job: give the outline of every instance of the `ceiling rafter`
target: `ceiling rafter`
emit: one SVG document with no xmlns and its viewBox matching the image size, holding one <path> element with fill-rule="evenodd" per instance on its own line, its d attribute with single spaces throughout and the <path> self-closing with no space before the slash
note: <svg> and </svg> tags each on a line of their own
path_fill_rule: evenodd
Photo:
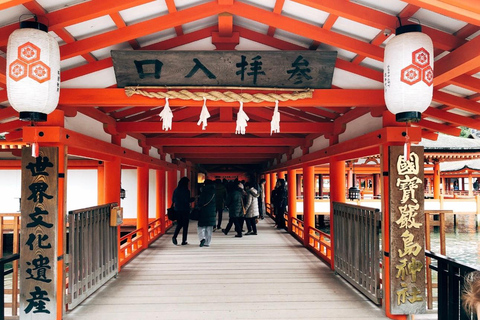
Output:
<svg viewBox="0 0 480 320">
<path fill-rule="evenodd" d="M 424 116 L 435 118 L 443 121 L 447 123 L 451 123 L 459 126 L 463 126 L 475 129 L 480 130 L 480 122 L 476 119 L 456 114 L 443 110 L 436 108 L 430 107 L 425 111 L 423 113 Z"/>
<path fill-rule="evenodd" d="M 311 0 L 294 0 L 294 1 L 311 7 L 320 10 L 328 12 L 359 23 L 367 25 L 380 30 L 388 29 L 394 32 L 398 24 L 398 21 L 396 17 L 346 0 L 325 0 L 321 1 Z M 435 46 L 444 50 L 451 50 L 465 43 L 465 40 L 454 36 L 448 33 L 432 28 L 423 25 L 423 31 L 431 37 Z M 406 15 L 408 11 L 404 11 L 403 14 Z M 408 13 L 408 18 L 413 14 Z M 413 11 L 418 11 L 418 8 Z"/>
<path fill-rule="evenodd" d="M 177 12 L 177 9 L 174 0 L 165 0 L 169 13 L 173 13 Z M 178 25 L 174 27 L 177 36 L 180 36 L 184 34 L 183 29 L 181 25 Z"/>
<path fill-rule="evenodd" d="M 436 61 L 434 68 L 435 72 L 434 83 L 435 86 L 454 78 L 458 77 L 464 73 L 475 69 L 480 68 L 480 55 L 477 53 L 480 52 L 480 37 L 475 37 L 475 38 L 455 50 L 444 57 Z"/>
<path fill-rule="evenodd" d="M 118 12 L 114 12 L 109 14 L 112 19 L 117 27 L 118 29 L 126 27 L 126 23 Z M 132 49 L 136 50 L 140 48 L 140 46 L 137 40 L 135 39 L 131 39 L 133 40 L 128 40 L 128 42 L 130 45 Z"/>
<path fill-rule="evenodd" d="M 443 1 L 429 0 L 402 0 L 408 3 L 419 6 L 428 10 L 456 19 L 468 22 L 469 23 L 480 26 L 480 6 L 478 2 L 474 1 L 442 0 Z"/>
<path fill-rule="evenodd" d="M 0 2 L 0 10 L 8 9 L 9 8 L 27 3 L 28 2 L 33 1 L 31 0 L 4 0 Z"/>
<path fill-rule="evenodd" d="M 439 123 L 424 119 L 423 119 L 419 121 L 420 122 L 413 124 L 433 131 L 455 136 L 459 136 L 461 132 L 461 129 L 448 125 Z"/>
<path fill-rule="evenodd" d="M 100 1 L 89 1 L 48 13 L 44 16 L 48 21 L 50 30 L 51 29 L 61 28 L 79 23 L 107 15 L 111 13 L 120 11 L 139 5 L 153 1 L 151 0 L 124 0 L 120 1 L 116 0 L 104 0 Z M 13 31 L 19 28 L 18 23 L 0 28 L 0 46 L 7 46 L 8 37 Z M 31 0 L 22 2 L 30 2 Z"/>
<path fill-rule="evenodd" d="M 260 139 L 248 137 L 239 137 L 237 134 L 236 137 L 231 138 L 227 141 L 229 146 L 287 146 L 291 147 L 300 145 L 304 143 L 305 139 L 301 138 L 284 138 L 270 137 Z M 157 138 L 147 138 L 146 142 L 152 145 L 175 146 L 225 146 L 225 139 L 221 138 L 211 138 L 207 139 L 189 138 L 155 137 Z"/>
<path fill-rule="evenodd" d="M 139 50 L 167 50 L 199 40 L 209 37 L 214 29 L 214 27 L 208 27 L 203 29 L 199 30 L 171 39 L 166 40 L 140 48 Z M 111 58 L 107 58 L 101 60 L 64 71 L 61 73 L 61 77 L 62 81 L 70 80 L 71 79 L 82 76 L 114 66 Z M 0 66 L 2 66 L 2 63 L 0 59 Z M 0 72 L 1 75 L 1 69 Z"/>
<path fill-rule="evenodd" d="M 110 31 L 71 43 L 60 47 L 60 52 L 63 59 L 67 59 L 84 53 L 89 52 L 140 37 L 170 28 L 174 28 L 176 25 L 183 24 L 212 16 L 220 13 L 223 10 L 217 6 L 215 2 L 198 5 L 184 10 L 171 13 L 145 21 L 134 24 L 121 29 Z"/>
<path fill-rule="evenodd" d="M 273 10 L 273 12 L 277 14 L 281 14 L 285 1 L 286 0 L 276 0 L 275 3 Z M 268 36 L 273 37 L 275 33 L 276 29 L 275 27 L 269 26 L 267 33 Z"/>
<path fill-rule="evenodd" d="M 379 61 L 383 61 L 383 49 L 377 46 L 372 45 L 359 40 L 306 23 L 259 8 L 240 2 L 235 2 L 231 10 L 232 13 L 242 17 L 278 28 L 310 39 L 322 42 L 339 47 L 346 50 L 358 53 Z"/>
</svg>

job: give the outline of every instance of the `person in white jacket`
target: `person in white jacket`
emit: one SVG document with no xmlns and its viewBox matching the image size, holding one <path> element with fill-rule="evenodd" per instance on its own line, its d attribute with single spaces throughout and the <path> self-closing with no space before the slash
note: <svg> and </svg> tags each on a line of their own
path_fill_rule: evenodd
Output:
<svg viewBox="0 0 480 320">
<path fill-rule="evenodd" d="M 247 199 L 245 209 L 246 213 L 245 215 L 245 219 L 247 227 L 247 233 L 244 235 L 257 235 L 256 222 L 259 216 L 258 199 L 259 193 L 250 183 L 246 183 L 245 189 L 247 194 Z"/>
</svg>

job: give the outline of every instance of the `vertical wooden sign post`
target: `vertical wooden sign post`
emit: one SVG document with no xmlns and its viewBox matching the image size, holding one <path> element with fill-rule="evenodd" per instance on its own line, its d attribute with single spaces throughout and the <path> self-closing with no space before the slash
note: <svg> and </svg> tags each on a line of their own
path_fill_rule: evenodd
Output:
<svg viewBox="0 0 480 320">
<path fill-rule="evenodd" d="M 404 158 L 404 146 L 391 146 L 389 152 L 390 192 L 389 196 L 390 212 L 390 279 L 391 289 L 390 293 L 391 309 L 391 314 L 413 314 L 424 313 L 426 308 L 425 285 L 425 252 L 424 203 L 424 188 L 423 184 L 424 178 L 424 154 L 423 147 L 412 147 L 408 160 Z"/>
<path fill-rule="evenodd" d="M 40 148 L 39 157 L 31 157 L 31 148 L 22 148 L 22 181 L 21 204 L 21 221 L 20 292 L 20 316 L 21 320 L 30 319 L 57 319 L 57 299 L 56 295 L 57 281 L 57 238 L 56 231 L 58 211 L 58 148 L 57 147 Z"/>
</svg>

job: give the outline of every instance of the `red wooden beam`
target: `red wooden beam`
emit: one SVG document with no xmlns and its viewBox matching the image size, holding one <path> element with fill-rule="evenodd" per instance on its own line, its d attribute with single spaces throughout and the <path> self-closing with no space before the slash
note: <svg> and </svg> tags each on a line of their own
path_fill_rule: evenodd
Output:
<svg viewBox="0 0 480 320">
<path fill-rule="evenodd" d="M 116 127 L 118 131 L 128 133 L 132 132 L 145 133 L 230 133 L 235 133 L 236 122 L 208 122 L 208 125 L 205 130 L 201 131 L 201 126 L 198 126 L 196 122 L 177 122 L 173 121 L 172 130 L 166 131 L 162 131 L 162 123 L 158 122 L 118 122 Z M 280 124 L 281 132 L 284 133 L 325 133 L 330 132 L 333 128 L 333 123 L 318 123 L 296 122 L 285 122 Z M 270 122 L 249 122 L 245 132 L 249 133 L 270 133 Z"/>
<path fill-rule="evenodd" d="M 218 156 L 218 154 L 245 153 L 243 154 L 260 153 L 271 154 L 282 153 L 286 153 L 289 149 L 289 147 L 279 146 L 259 146 L 255 147 L 251 146 L 243 146 L 245 147 L 237 146 L 178 146 L 165 146 L 163 149 L 164 152 L 171 153 L 206 154 L 212 154 Z"/>
<path fill-rule="evenodd" d="M 435 86 L 461 75 L 472 70 L 480 67 L 480 55 L 478 54 L 480 51 L 480 37 L 476 37 L 444 57 L 436 61 L 434 67 L 435 73 L 434 84 Z"/>
<path fill-rule="evenodd" d="M 429 107 L 423 114 L 424 116 L 438 119 L 448 123 L 452 123 L 458 126 L 463 126 L 475 129 L 480 130 L 480 122 L 476 119 L 456 114 L 444 110 L 436 109 L 438 108 Z"/>
<path fill-rule="evenodd" d="M 384 49 L 344 35 L 337 33 L 291 18 L 270 12 L 260 8 L 256 7 L 238 1 L 233 5 L 231 13 L 249 19 L 280 29 L 308 38 L 336 46 L 349 51 L 355 52 L 376 60 L 383 61 Z"/>
<path fill-rule="evenodd" d="M 237 137 L 229 138 L 227 142 L 229 146 L 297 146 L 302 144 L 306 141 L 302 138 L 284 138 L 270 137 L 261 139 L 248 137 Z M 225 146 L 226 142 L 225 138 L 169 138 L 147 138 L 146 143 L 150 145 L 161 145 L 165 147 L 170 146 Z"/>
<path fill-rule="evenodd" d="M 317 0 L 294 0 L 294 1 L 329 13 L 335 15 L 367 25 L 380 30 L 389 29 L 393 32 L 395 31 L 398 22 L 395 16 L 373 9 L 347 1 L 329 0 L 315 1 Z M 463 39 L 427 26 L 422 26 L 423 31 L 431 37 L 436 48 L 450 51 L 466 42 L 463 37 Z M 410 7 L 409 10 L 404 10 L 401 16 L 410 18 L 419 8 Z"/>
<path fill-rule="evenodd" d="M 8 8 L 24 4 L 33 0 L 1 0 L 0 3 L 0 10 L 8 9 Z"/>
<path fill-rule="evenodd" d="M 385 106 L 383 89 L 318 89 L 313 91 L 313 97 L 294 101 L 279 102 L 279 106 L 306 107 L 318 106 L 327 107 L 343 107 L 347 106 L 366 107 Z M 106 106 L 158 106 L 163 104 L 165 100 L 159 99 L 152 99 L 138 95 L 127 97 L 124 90 L 119 88 L 97 89 L 89 88 L 91 89 L 61 89 L 59 104 L 65 106 L 72 105 L 77 107 Z M 170 106 L 203 106 L 203 101 L 169 99 Z M 207 101 L 207 104 L 216 107 L 230 107 L 233 105 L 222 101 Z M 244 103 L 244 107 L 272 106 L 272 102 L 261 102 L 259 103 Z M 234 106 L 239 106 L 237 101 Z M 159 92 L 167 90 L 155 90 Z M 0 90 L 0 98 L 2 92 Z"/>
<path fill-rule="evenodd" d="M 434 12 L 476 25 L 480 25 L 480 6 L 478 2 L 474 1 L 444 0 L 440 1 L 436 0 L 404 0 L 405 2 L 410 3 Z"/>
<path fill-rule="evenodd" d="M 450 106 L 456 108 L 460 109 L 476 114 L 480 114 L 479 105 L 477 102 L 463 98 L 455 96 L 436 90 L 434 90 L 433 95 L 433 101 Z"/>
<path fill-rule="evenodd" d="M 301 156 L 301 157 L 290 160 L 276 166 L 269 168 L 268 172 L 275 172 L 280 170 L 300 168 L 304 165 L 315 165 L 328 163 L 332 157 L 342 160 L 353 159 L 379 153 L 379 146 L 388 142 L 405 142 L 405 128 L 399 127 L 387 127 L 355 138 L 344 142 L 333 145 L 318 151 Z M 418 143 L 421 139 L 421 128 L 417 127 L 412 127 L 408 129 L 408 134 L 411 142 Z"/>
<path fill-rule="evenodd" d="M 138 167 L 147 165 L 152 168 L 174 168 L 177 166 L 159 159 L 154 159 L 149 156 L 106 142 L 69 130 L 59 127 L 35 127 L 25 126 L 23 129 L 23 141 L 30 143 L 35 141 L 42 145 L 54 145 L 60 143 L 69 147 L 69 153 L 89 157 L 93 159 L 104 160 L 110 160 L 114 157 L 119 157 L 122 164 Z"/>
</svg>

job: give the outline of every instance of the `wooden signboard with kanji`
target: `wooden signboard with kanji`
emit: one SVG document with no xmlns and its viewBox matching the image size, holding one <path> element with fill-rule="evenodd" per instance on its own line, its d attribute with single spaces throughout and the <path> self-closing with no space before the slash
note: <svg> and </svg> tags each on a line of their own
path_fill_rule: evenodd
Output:
<svg viewBox="0 0 480 320">
<path fill-rule="evenodd" d="M 35 158 L 31 154 L 31 148 L 22 148 L 22 176 L 21 209 L 20 274 L 20 319 L 40 319 L 57 319 L 57 299 L 56 295 L 57 281 L 57 238 L 56 233 L 58 210 L 58 148 L 50 147 L 46 148 L 42 147 L 39 151 L 39 156 Z"/>
<path fill-rule="evenodd" d="M 389 150 L 389 175 L 390 179 L 389 188 L 390 223 L 390 292 L 391 314 L 413 314 L 424 313 L 426 309 L 425 282 L 425 258 L 424 195 L 424 152 L 423 147 L 412 147 L 406 160 L 403 146 L 391 146 Z"/>
<path fill-rule="evenodd" d="M 334 67 L 337 55 L 336 51 L 148 51 L 114 50 L 111 53 L 118 87 L 135 86 L 227 86 L 252 87 L 293 88 L 331 88 Z"/>
</svg>

